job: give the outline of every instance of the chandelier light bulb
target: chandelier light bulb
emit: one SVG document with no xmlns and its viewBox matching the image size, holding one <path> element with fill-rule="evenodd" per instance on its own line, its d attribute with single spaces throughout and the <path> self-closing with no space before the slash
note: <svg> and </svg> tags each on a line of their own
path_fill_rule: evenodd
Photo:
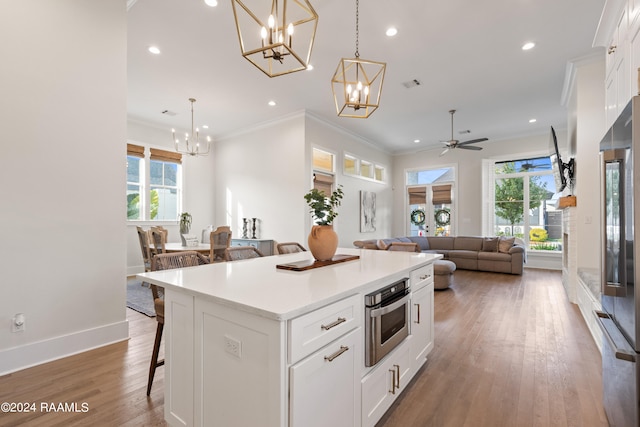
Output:
<svg viewBox="0 0 640 427">
<path fill-rule="evenodd" d="M 361 81 L 358 81 L 357 85 L 357 89 L 358 91 L 362 90 L 362 88 L 363 86 Z"/>
<path fill-rule="evenodd" d="M 268 25 L 270 29 L 273 29 L 275 24 L 275 21 L 273 15 L 270 15 L 268 19 Z"/>
<path fill-rule="evenodd" d="M 294 27 L 292 23 L 291 22 L 288 26 L 287 30 L 287 34 L 290 36 L 292 36 L 294 32 Z"/>
<path fill-rule="evenodd" d="M 263 26 L 261 29 L 261 36 L 263 40 L 266 39 L 268 32 L 267 34 L 267 29 Z"/>
</svg>

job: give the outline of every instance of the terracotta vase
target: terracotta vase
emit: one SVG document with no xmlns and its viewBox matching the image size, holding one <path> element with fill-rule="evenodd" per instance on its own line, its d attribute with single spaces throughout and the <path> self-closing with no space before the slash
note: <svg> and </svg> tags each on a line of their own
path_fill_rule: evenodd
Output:
<svg viewBox="0 0 640 427">
<path fill-rule="evenodd" d="M 327 261 L 332 259 L 338 247 L 338 237 L 334 230 L 332 225 L 314 225 L 308 238 L 308 246 L 310 251 L 316 260 L 321 261 Z"/>
</svg>

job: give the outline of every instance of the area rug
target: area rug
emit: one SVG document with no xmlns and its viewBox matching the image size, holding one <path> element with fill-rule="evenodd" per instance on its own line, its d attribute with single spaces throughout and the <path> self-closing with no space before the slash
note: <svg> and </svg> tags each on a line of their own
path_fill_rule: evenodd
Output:
<svg viewBox="0 0 640 427">
<path fill-rule="evenodd" d="M 127 307 L 146 315 L 150 317 L 156 317 L 152 292 L 147 283 L 143 286 L 141 281 L 136 279 L 127 279 L 127 294 L 126 303 Z"/>
</svg>

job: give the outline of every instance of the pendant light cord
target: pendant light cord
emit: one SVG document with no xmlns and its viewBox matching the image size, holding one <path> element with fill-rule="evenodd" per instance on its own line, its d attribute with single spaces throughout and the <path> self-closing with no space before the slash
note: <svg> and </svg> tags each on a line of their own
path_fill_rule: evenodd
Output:
<svg viewBox="0 0 640 427">
<path fill-rule="evenodd" d="M 359 0 L 356 0 L 356 44 L 355 57 L 359 59 Z"/>
</svg>

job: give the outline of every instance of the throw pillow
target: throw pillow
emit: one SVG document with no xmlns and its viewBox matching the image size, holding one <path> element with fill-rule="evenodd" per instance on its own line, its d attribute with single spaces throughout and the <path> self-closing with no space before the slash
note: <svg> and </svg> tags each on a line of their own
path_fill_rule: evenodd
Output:
<svg viewBox="0 0 640 427">
<path fill-rule="evenodd" d="M 498 247 L 499 252 L 504 253 L 509 253 L 509 251 L 513 245 L 515 240 L 515 238 L 514 237 L 508 238 L 501 237 L 499 241 L 499 249 Z"/>
<path fill-rule="evenodd" d="M 489 252 L 497 252 L 498 250 L 498 244 L 499 240 L 496 236 L 496 238 L 486 238 L 483 240 L 482 251 Z"/>
</svg>

